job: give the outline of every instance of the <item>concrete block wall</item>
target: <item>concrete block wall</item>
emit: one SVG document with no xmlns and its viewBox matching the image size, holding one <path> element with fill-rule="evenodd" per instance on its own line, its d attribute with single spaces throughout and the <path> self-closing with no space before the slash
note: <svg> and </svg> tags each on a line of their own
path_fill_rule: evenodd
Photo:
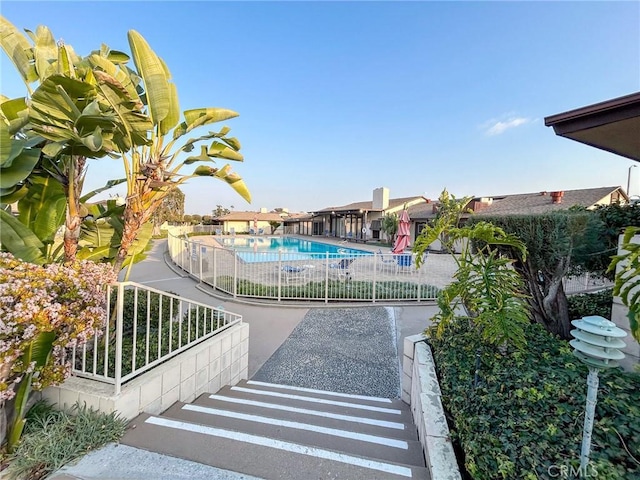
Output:
<svg viewBox="0 0 640 480">
<path fill-rule="evenodd" d="M 425 338 L 422 334 L 405 337 L 403 350 L 402 399 L 411 406 L 414 422 L 417 426 L 419 439 L 425 452 L 426 462 L 431 475 L 431 480 L 462 480 L 458 466 L 441 400 L 441 392 L 430 347 L 424 342 Z"/>
<path fill-rule="evenodd" d="M 106 413 L 117 412 L 123 417 L 130 420 L 143 412 L 154 414 L 160 413 L 177 401 L 190 402 L 202 393 L 209 392 L 215 393 L 223 386 L 237 384 L 240 380 L 248 378 L 248 354 L 249 324 L 241 323 L 231 327 L 203 342 L 191 348 L 123 385 L 120 394 L 114 395 L 114 386 L 104 383 L 78 377 L 70 377 L 61 386 L 47 388 L 41 396 L 65 410 L 78 402 Z"/>
</svg>

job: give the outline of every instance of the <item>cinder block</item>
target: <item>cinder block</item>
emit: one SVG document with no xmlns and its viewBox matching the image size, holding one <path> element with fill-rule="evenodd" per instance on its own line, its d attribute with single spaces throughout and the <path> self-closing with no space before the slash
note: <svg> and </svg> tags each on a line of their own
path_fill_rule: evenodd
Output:
<svg viewBox="0 0 640 480">
<path fill-rule="evenodd" d="M 231 374 L 231 378 L 235 378 L 239 375 L 240 371 L 240 364 L 239 360 L 231 363 L 230 369 L 231 371 L 230 376 Z"/>
<path fill-rule="evenodd" d="M 208 387 L 207 389 L 209 393 L 216 393 L 220 390 L 221 386 L 221 375 L 219 374 L 215 376 L 209 381 Z"/>
<path fill-rule="evenodd" d="M 210 350 L 211 349 L 207 348 L 197 354 L 196 359 L 196 370 L 199 371 L 204 368 L 208 367 L 209 361 L 209 354 Z"/>
<path fill-rule="evenodd" d="M 231 352 L 231 363 L 235 362 L 239 360 L 241 356 L 241 347 L 240 345 L 236 345 L 232 347 Z"/>
<path fill-rule="evenodd" d="M 221 339 L 221 351 L 223 354 L 231 349 L 232 343 L 230 335 L 224 333 Z"/>
<path fill-rule="evenodd" d="M 179 401 L 180 390 L 180 386 L 177 386 L 164 393 L 161 399 L 161 411 L 165 410 L 178 401 Z"/>
<path fill-rule="evenodd" d="M 231 379 L 230 368 L 223 368 L 220 375 L 220 381 L 222 385 L 229 385 Z"/>
<path fill-rule="evenodd" d="M 455 454 L 450 439 L 441 437 L 435 437 L 427 436 L 426 449 L 425 453 L 432 480 L 461 480 L 461 475 L 458 468 Z"/>
<path fill-rule="evenodd" d="M 117 401 L 116 408 L 123 417 L 129 419 L 135 418 L 142 410 L 140 407 L 140 388 L 131 388 L 123 391 Z"/>
<path fill-rule="evenodd" d="M 220 358 L 217 358 L 210 363 L 209 368 L 209 379 L 211 379 L 220 374 L 221 368 L 221 362 Z"/>
<path fill-rule="evenodd" d="M 241 337 L 243 341 L 247 341 L 248 342 L 249 337 L 250 327 L 248 323 L 243 323 L 241 327 Z"/>
<path fill-rule="evenodd" d="M 439 395 L 422 394 L 420 397 L 421 404 L 426 426 L 426 434 L 430 436 L 449 437 L 449 430 L 441 400 Z"/>
<path fill-rule="evenodd" d="M 221 356 L 221 343 L 222 343 L 220 339 L 216 339 L 212 344 L 209 349 L 209 355 L 210 361 Z"/>
<path fill-rule="evenodd" d="M 116 411 L 114 398 L 110 398 L 100 397 L 100 411 L 108 414 L 113 412 Z"/>
<path fill-rule="evenodd" d="M 208 365 L 202 368 L 196 372 L 195 379 L 196 390 L 201 387 L 205 386 L 207 383 L 209 379 L 209 370 Z"/>
<path fill-rule="evenodd" d="M 60 389 L 59 396 L 59 402 L 58 404 L 60 409 L 65 410 L 69 410 L 79 399 L 79 392 L 75 391 L 69 390 L 64 387 Z"/>
<path fill-rule="evenodd" d="M 165 371 L 162 375 L 162 395 L 166 394 L 169 390 L 175 388 L 179 384 L 180 380 L 180 365 L 178 364 Z"/>
<path fill-rule="evenodd" d="M 196 367 L 196 355 L 189 355 L 184 358 L 181 363 L 180 368 L 180 381 L 182 382 L 186 380 L 186 379 L 195 375 Z"/>
<path fill-rule="evenodd" d="M 231 360 L 231 352 L 229 351 L 225 351 L 227 352 L 223 352 L 221 359 L 221 368 L 222 370 L 226 369 L 230 366 Z"/>
<path fill-rule="evenodd" d="M 232 332 L 231 336 L 231 340 L 232 346 L 239 345 L 241 342 L 242 338 L 241 331 L 239 330 L 235 330 L 237 331 Z"/>
<path fill-rule="evenodd" d="M 88 409 L 92 409 L 96 411 L 100 411 L 100 397 L 98 396 L 83 392 L 79 392 L 79 403 L 82 407 L 84 405 Z"/>
<path fill-rule="evenodd" d="M 162 399 L 163 398 L 159 397 L 158 398 L 144 407 L 143 410 L 146 413 L 153 414 L 155 415 L 159 414 L 163 411 L 162 406 Z"/>
<path fill-rule="evenodd" d="M 161 397 L 162 393 L 162 376 L 159 375 L 154 378 L 149 379 L 149 381 L 141 384 L 140 399 L 140 405 L 142 410 L 145 411 L 146 406 L 154 402 Z"/>
<path fill-rule="evenodd" d="M 41 392 L 43 399 L 54 405 L 59 405 L 59 401 L 60 387 L 49 387 Z"/>
<path fill-rule="evenodd" d="M 403 362 L 402 369 L 403 373 L 410 377 L 412 376 L 412 371 L 414 360 L 411 359 L 405 356 L 403 358 Z"/>
<path fill-rule="evenodd" d="M 181 382 L 180 387 L 180 395 L 179 400 L 187 403 L 193 401 L 195 397 L 195 392 L 196 388 L 195 381 L 195 375 L 192 375 Z"/>
</svg>

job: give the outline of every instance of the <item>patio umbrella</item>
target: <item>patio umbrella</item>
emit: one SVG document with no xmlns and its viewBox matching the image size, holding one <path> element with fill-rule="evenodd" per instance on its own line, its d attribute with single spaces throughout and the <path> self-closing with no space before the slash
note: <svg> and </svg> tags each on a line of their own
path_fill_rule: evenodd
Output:
<svg viewBox="0 0 640 480">
<path fill-rule="evenodd" d="M 410 219 L 407 210 L 403 210 L 399 220 L 398 231 L 396 240 L 392 249 L 392 253 L 397 254 L 405 253 L 404 251 L 410 242 Z"/>
</svg>

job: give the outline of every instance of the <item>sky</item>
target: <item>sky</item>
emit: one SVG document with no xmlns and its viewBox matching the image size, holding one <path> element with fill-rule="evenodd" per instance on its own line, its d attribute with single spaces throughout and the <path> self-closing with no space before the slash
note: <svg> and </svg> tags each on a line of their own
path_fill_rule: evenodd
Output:
<svg viewBox="0 0 640 480">
<path fill-rule="evenodd" d="M 456 196 L 484 196 L 610 186 L 625 186 L 632 172 L 632 191 L 640 192 L 640 163 L 554 135 L 553 128 L 545 127 L 543 117 L 640 91 L 640 2 L 603 2 L 267 1 L 42 2 L 2 0 L 0 13 L 18 28 L 34 30 L 42 24 L 82 56 L 103 45 L 130 53 L 126 32 L 136 29 L 166 62 L 176 84 L 182 110 L 201 107 L 224 107 L 239 112 L 239 117 L 223 122 L 241 143 L 244 162 L 231 164 L 250 189 L 253 202 L 247 203 L 225 184 L 209 178 L 192 179 L 181 188 L 185 194 L 185 213 L 207 215 L 219 205 L 236 211 L 287 208 L 292 212 L 311 211 L 371 199 L 374 188 L 388 187 L 391 198 L 419 196 L 436 199 L 444 188 Z M 85 192 L 123 175 L 121 161 L 109 159 L 90 161 Z M 11 98 L 25 95 L 27 90 L 5 54 L 1 52 L 1 93 Z"/>
</svg>

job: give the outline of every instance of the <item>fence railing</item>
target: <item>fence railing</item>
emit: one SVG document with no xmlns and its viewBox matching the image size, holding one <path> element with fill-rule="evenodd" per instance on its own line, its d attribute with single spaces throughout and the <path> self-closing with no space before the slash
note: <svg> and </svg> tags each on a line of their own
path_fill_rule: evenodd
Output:
<svg viewBox="0 0 640 480">
<path fill-rule="evenodd" d="M 295 253 L 284 251 L 242 251 L 223 246 L 215 240 L 226 237 L 214 236 L 187 237 L 185 227 L 180 229 L 170 231 L 168 237 L 168 252 L 174 264 L 203 283 L 232 296 L 276 300 L 302 300 L 328 303 L 344 301 L 355 302 L 432 301 L 436 299 L 439 290 L 451 282 L 456 270 L 455 261 L 447 254 L 428 253 L 420 269 L 416 269 L 416 257 L 410 253 L 399 255 L 376 252 L 358 252 L 346 247 L 344 253 Z M 594 291 L 610 286 L 611 282 L 602 277 L 587 273 L 580 276 L 566 277 L 563 282 L 565 292 L 569 295 Z M 249 236 L 237 236 L 236 244 L 250 243 L 245 240 Z M 257 240 L 268 242 L 270 237 L 258 237 Z M 348 243 L 344 246 L 358 248 L 358 245 Z"/>
<path fill-rule="evenodd" d="M 132 282 L 120 282 L 107 290 L 107 321 L 103 331 L 81 347 L 72 350 L 73 375 L 80 376 L 115 385 L 115 394 L 119 393 L 122 384 L 223 330 L 242 321 L 242 316 L 231 312 Z"/>
<path fill-rule="evenodd" d="M 346 247 L 341 253 L 296 253 L 284 251 L 240 251 L 220 246 L 216 241 L 207 241 L 207 237 L 186 237 L 182 232 L 178 235 L 170 233 L 168 237 L 168 249 L 171 259 L 177 266 L 205 284 L 235 297 L 247 297 L 278 300 L 301 300 L 325 302 L 342 301 L 366 302 L 389 301 L 430 301 L 436 299 L 439 289 L 449 283 L 455 270 L 455 263 L 446 255 L 429 255 L 421 268 L 417 270 L 415 256 L 409 253 L 400 255 L 355 251 Z"/>
<path fill-rule="evenodd" d="M 608 288 L 613 286 L 613 281 L 599 275 L 587 272 L 578 276 L 568 276 L 563 279 L 563 286 L 566 294 L 569 295 L 592 292 Z"/>
</svg>

